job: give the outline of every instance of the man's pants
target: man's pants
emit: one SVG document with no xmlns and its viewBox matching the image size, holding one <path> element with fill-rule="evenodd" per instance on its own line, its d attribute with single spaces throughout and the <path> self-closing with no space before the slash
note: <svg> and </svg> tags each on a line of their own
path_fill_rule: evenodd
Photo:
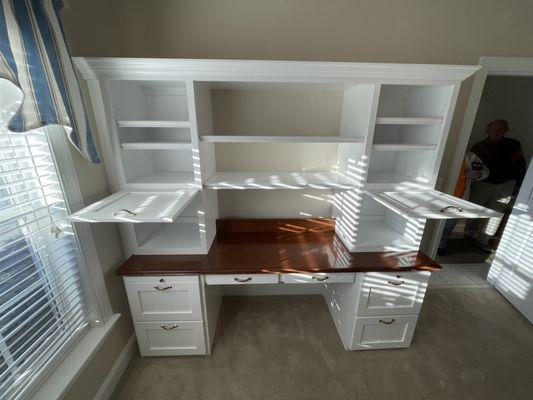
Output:
<svg viewBox="0 0 533 400">
<path fill-rule="evenodd" d="M 475 181 L 471 183 L 469 201 L 474 203 L 502 213 L 505 213 L 511 201 L 511 198 L 516 185 L 516 181 L 511 180 L 500 184 L 493 184 L 480 181 Z M 482 223 L 477 219 L 467 219 L 465 226 L 465 235 L 475 237 L 477 233 L 477 239 L 481 242 L 487 244 L 490 237 L 495 234 L 502 218 L 492 218 L 490 219 L 481 219 Z"/>
</svg>

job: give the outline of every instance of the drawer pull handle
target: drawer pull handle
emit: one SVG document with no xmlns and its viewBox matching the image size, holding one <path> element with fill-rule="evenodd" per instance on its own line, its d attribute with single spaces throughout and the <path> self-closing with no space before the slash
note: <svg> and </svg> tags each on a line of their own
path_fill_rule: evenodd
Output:
<svg viewBox="0 0 533 400">
<path fill-rule="evenodd" d="M 388 283 L 395 286 L 400 286 L 404 284 L 406 282 L 402 280 L 389 280 Z"/>
<path fill-rule="evenodd" d="M 378 321 L 383 324 L 389 325 L 394 323 L 395 321 L 395 319 L 393 318 L 389 320 L 385 320 L 381 319 Z"/>
<path fill-rule="evenodd" d="M 456 206 L 447 206 L 442 208 L 439 210 L 442 214 L 443 213 L 449 210 L 455 210 L 461 213 L 461 212 L 465 211 L 460 207 Z"/>
<path fill-rule="evenodd" d="M 161 291 L 167 290 L 172 288 L 172 285 L 169 285 L 161 287 L 162 286 L 157 285 L 153 287 L 156 288 L 154 289 Z"/>
<path fill-rule="evenodd" d="M 312 279 L 320 282 L 327 280 L 328 278 L 329 280 L 329 276 L 326 276 L 328 275 L 322 277 L 314 275 L 313 274 Z"/>
<path fill-rule="evenodd" d="M 243 278 L 236 277 L 233 279 L 237 282 L 242 283 L 248 282 L 252 280 L 252 277 L 248 277 L 243 279 Z"/>
<path fill-rule="evenodd" d="M 137 215 L 136 213 L 131 211 L 127 209 L 118 209 L 113 212 L 113 216 L 115 216 L 119 215 L 123 213 L 125 213 L 131 216 L 135 216 Z"/>
<path fill-rule="evenodd" d="M 162 324 L 159 326 L 163 329 L 169 331 L 167 330 L 172 330 L 178 327 L 178 325 L 176 324 L 171 325 L 173 326 L 167 326 L 166 324 Z"/>
</svg>

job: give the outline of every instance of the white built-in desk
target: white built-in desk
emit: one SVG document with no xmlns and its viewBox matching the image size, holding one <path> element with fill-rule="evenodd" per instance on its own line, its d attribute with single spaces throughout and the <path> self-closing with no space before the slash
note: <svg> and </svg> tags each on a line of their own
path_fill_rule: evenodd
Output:
<svg viewBox="0 0 533 400">
<path fill-rule="evenodd" d="M 334 221 L 329 219 L 282 219 L 278 220 L 217 220 L 217 235 L 207 255 L 171 255 L 133 256 L 117 271 L 124 279 L 142 356 L 209 354 L 213 343 L 221 299 L 228 285 L 299 285 L 318 285 L 328 306 L 344 347 L 350 350 L 409 347 L 431 272 L 440 270 L 440 266 L 421 252 L 390 253 L 382 252 L 350 253 L 334 233 Z"/>
</svg>

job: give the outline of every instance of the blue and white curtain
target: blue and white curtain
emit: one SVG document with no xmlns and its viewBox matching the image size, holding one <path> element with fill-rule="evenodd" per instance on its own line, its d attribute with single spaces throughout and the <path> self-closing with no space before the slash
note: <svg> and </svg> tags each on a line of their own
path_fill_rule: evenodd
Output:
<svg viewBox="0 0 533 400">
<path fill-rule="evenodd" d="M 35 129 L 47 125 L 63 125 L 72 144 L 87 158 L 97 163 L 99 159 L 87 119 L 78 83 L 65 42 L 61 24 L 58 16 L 63 4 L 62 0 L 0 0 L 0 79 L 7 79 L 19 87 L 23 94 L 23 99 L 19 109 L 9 120 L 8 129 L 15 132 L 22 132 Z"/>
</svg>

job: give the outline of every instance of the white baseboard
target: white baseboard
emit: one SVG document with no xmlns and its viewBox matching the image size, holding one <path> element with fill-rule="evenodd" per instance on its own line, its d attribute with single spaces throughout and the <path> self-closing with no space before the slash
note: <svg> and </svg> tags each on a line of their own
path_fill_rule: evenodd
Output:
<svg viewBox="0 0 533 400">
<path fill-rule="evenodd" d="M 137 343 L 135 333 L 133 333 L 124 347 L 114 364 L 106 378 L 92 400 L 109 400 L 115 389 L 120 379 L 124 373 L 129 363 L 135 354 L 136 352 L 136 345 Z"/>
</svg>

